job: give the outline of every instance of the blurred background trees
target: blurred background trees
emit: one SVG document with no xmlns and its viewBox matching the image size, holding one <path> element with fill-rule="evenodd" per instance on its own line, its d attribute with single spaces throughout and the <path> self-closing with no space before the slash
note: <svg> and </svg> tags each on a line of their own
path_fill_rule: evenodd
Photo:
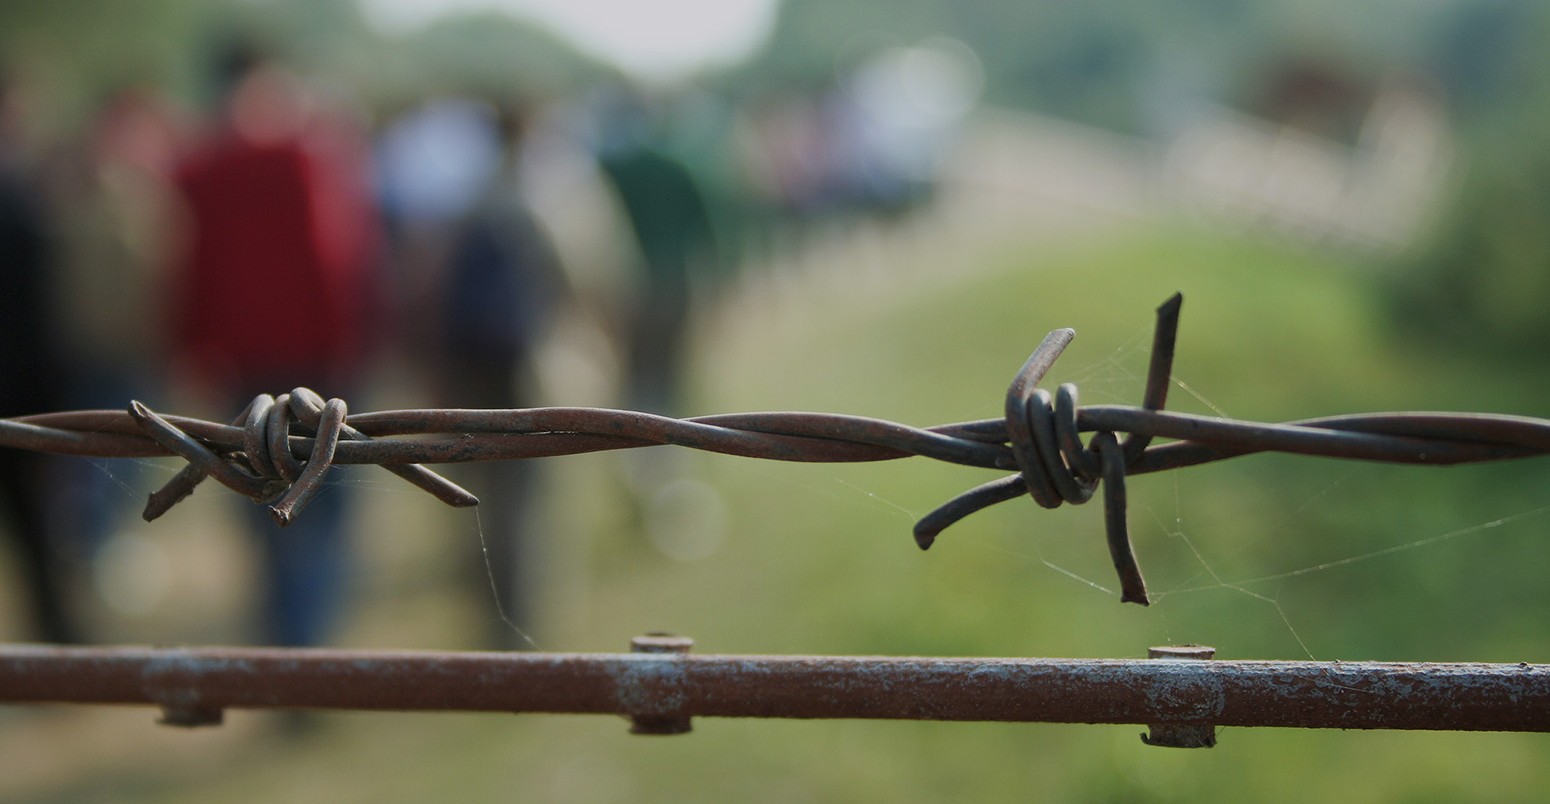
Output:
<svg viewBox="0 0 1550 804">
<path fill-rule="evenodd" d="M 1397 0 L 1367 3 L 1178 0 L 1141 4 L 1127 0 L 1031 4 L 1006 0 L 963 6 L 943 0 L 823 2 L 819 0 L 784 0 L 762 46 L 742 61 L 696 78 L 733 97 L 751 96 L 772 87 L 822 87 L 881 47 L 951 36 L 972 51 L 983 73 L 983 101 L 1168 143 L 1210 107 L 1227 107 L 1276 124 L 1291 124 L 1354 147 L 1378 87 L 1398 72 L 1416 75 L 1437 92 L 1463 155 L 1450 179 L 1453 203 L 1439 205 L 1440 223 L 1422 245 L 1390 265 L 1391 293 L 1401 317 L 1441 321 L 1440 328 L 1500 339 L 1505 344 L 1532 342 L 1550 330 L 1539 310 L 1550 297 L 1550 238 L 1534 225 L 1550 203 L 1540 144 L 1547 125 L 1546 10 L 1530 0 L 1445 0 L 1420 7 Z M 379 113 L 430 91 L 508 89 L 515 76 L 528 93 L 557 95 L 593 84 L 619 68 L 582 52 L 537 24 L 494 11 L 460 11 L 409 32 L 382 32 L 349 0 L 204 3 L 187 0 L 148 0 L 130 7 L 101 0 L 60 3 L 18 0 L 0 7 L 0 59 L 48 100 L 31 124 L 56 132 L 78 125 L 95 102 L 115 86 L 135 82 L 162 85 L 193 104 L 208 98 L 197 69 L 216 32 L 238 25 L 280 44 L 295 64 L 353 87 Z"/>
</svg>

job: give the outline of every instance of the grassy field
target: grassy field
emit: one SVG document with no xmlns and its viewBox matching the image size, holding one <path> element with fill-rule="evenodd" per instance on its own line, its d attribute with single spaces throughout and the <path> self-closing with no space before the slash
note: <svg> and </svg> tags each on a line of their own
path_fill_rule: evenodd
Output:
<svg viewBox="0 0 1550 804">
<path fill-rule="evenodd" d="M 994 473 L 915 460 L 849 466 L 791 465 L 687 454 L 683 470 L 717 490 L 720 517 L 681 525 L 699 544 L 695 561 L 673 561 L 645 543 L 617 489 L 617 459 L 588 455 L 554 461 L 543 619 L 532 636 L 545 651 L 621 651 L 634 634 L 664 630 L 694 637 L 697 652 L 1009 656 L 1142 657 L 1150 644 L 1210 643 L 1220 658 L 1546 662 L 1543 532 L 1550 523 L 1550 477 L 1539 462 L 1445 469 L 1415 469 L 1260 455 L 1131 481 L 1131 528 L 1156 601 L 1147 609 L 1118 603 L 1097 504 L 1046 511 L 1023 499 L 980 513 L 952 529 L 926 554 L 908 536 L 914 518 Z M 329 715 L 303 740 L 274 739 L 264 715 L 231 712 L 227 733 L 156 730 L 139 710 L 100 715 L 106 733 L 155 745 L 154 758 L 132 764 L 91 763 L 62 788 L 23 790 L 9 798 L 64 801 L 681 801 L 1535 801 L 1550 784 L 1550 738 L 1536 735 L 1468 735 L 1225 729 L 1215 750 L 1187 751 L 1143 747 L 1136 727 L 921 723 L 697 721 L 691 736 L 631 738 L 619 719 L 547 716 Z M 1006 383 L 1047 330 L 1071 325 L 1079 335 L 1046 382 L 1077 381 L 1086 403 L 1139 401 L 1154 307 L 1177 289 L 1186 295 L 1170 408 L 1269 421 L 1366 410 L 1476 409 L 1550 415 L 1541 361 L 1402 339 L 1361 265 L 1320 253 L 1214 234 L 1147 231 L 1055 247 L 1009 246 L 975 256 L 984 266 L 813 280 L 778 294 L 737 299 L 703 324 L 693 381 L 695 412 L 782 409 L 856 413 L 924 425 L 998 416 Z M 448 592 L 449 554 L 478 550 L 474 519 L 415 510 L 376 516 L 439 531 L 396 536 L 377 583 L 351 642 L 379 647 L 457 647 L 492 616 L 488 601 Z M 379 508 L 411 505 L 384 490 Z M 23 719 L 8 724 L 12 732 L 48 725 Z"/>
</svg>

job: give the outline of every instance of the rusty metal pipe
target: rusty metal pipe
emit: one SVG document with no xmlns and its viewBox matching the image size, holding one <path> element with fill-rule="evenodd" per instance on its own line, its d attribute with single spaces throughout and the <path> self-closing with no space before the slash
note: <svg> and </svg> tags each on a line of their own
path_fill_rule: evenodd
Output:
<svg viewBox="0 0 1550 804">
<path fill-rule="evenodd" d="M 0 646 L 0 702 L 12 704 L 69 703 L 163 706 L 171 723 L 195 715 L 215 723 L 225 708 L 536 712 L 613 714 L 656 722 L 694 717 L 839 718 L 1431 730 L 1550 731 L 1550 665 L 1277 661 L 1202 661 L 687 655 L 679 652 L 618 654 L 377 652 L 306 649 L 75 647 Z"/>
</svg>

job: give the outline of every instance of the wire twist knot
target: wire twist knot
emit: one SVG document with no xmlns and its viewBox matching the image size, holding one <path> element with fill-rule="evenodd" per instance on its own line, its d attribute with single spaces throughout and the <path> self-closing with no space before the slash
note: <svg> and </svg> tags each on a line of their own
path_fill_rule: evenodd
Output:
<svg viewBox="0 0 1550 804">
<path fill-rule="evenodd" d="M 1076 385 L 1062 384 L 1054 395 L 1036 386 L 1074 337 L 1074 329 L 1061 329 L 1051 332 L 1028 359 L 1011 384 L 1005 398 L 1005 429 L 1019 474 L 965 492 L 921 519 L 915 529 L 916 544 L 927 550 L 944 528 L 975 511 L 1025 492 L 1040 506 L 1053 509 L 1065 503 L 1080 504 L 1090 500 L 1101 483 L 1104 489 L 1105 525 L 1111 558 L 1120 579 L 1122 601 L 1147 605 L 1150 600 L 1131 545 L 1126 514 L 1125 478 L 1129 468 L 1141 456 L 1152 437 L 1132 432 L 1122 444 L 1113 430 L 1098 427 L 1085 447 L 1081 444 Z M 1159 307 L 1143 408 L 1160 411 L 1166 400 L 1182 297 L 1176 294 Z"/>
<path fill-rule="evenodd" d="M 332 464 L 340 439 L 367 441 L 372 439 L 347 424 L 347 404 L 339 397 L 326 400 L 310 389 L 300 387 L 276 397 L 263 393 L 253 399 L 231 423 L 242 430 L 241 448 L 219 453 L 138 401 L 130 402 L 129 412 L 138 427 L 148 436 L 189 463 L 165 485 L 150 495 L 142 516 L 150 522 L 190 495 L 207 476 L 269 508 L 271 516 L 281 527 L 289 524 L 316 497 Z M 451 505 L 474 506 L 478 498 L 418 464 L 384 466 Z M 292 445 L 292 429 L 312 437 L 309 444 Z M 298 445 L 307 450 L 305 459 L 296 458 L 294 450 Z"/>
</svg>

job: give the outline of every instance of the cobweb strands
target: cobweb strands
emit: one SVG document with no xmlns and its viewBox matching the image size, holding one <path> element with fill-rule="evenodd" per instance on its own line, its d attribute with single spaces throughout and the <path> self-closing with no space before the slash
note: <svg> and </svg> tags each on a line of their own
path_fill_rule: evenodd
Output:
<svg viewBox="0 0 1550 804">
<path fill-rule="evenodd" d="M 1426 412 L 1367 413 L 1276 423 L 1262 423 L 1165 411 L 1182 299 L 1177 293 L 1158 308 L 1145 391 L 1140 406 L 1079 406 L 1077 387 L 1063 383 L 1053 394 L 1038 385 L 1074 336 L 1073 329 L 1054 330 L 1040 344 L 1007 388 L 1003 418 L 921 427 L 853 415 L 803 412 L 754 412 L 676 419 L 635 411 L 570 407 L 498 410 L 421 409 L 350 413 L 345 402 L 299 388 L 277 396 L 259 395 L 229 424 L 158 413 L 135 401 L 125 411 L 89 410 L 0 419 L 0 446 L 92 457 L 180 456 L 185 468 L 149 497 L 144 516 L 155 520 L 209 478 L 265 506 L 282 526 L 301 514 L 335 464 L 377 464 L 453 506 L 476 505 L 476 497 L 421 464 L 528 459 L 667 444 L 746 458 L 800 462 L 865 462 L 917 457 L 1013 473 L 962 493 L 920 519 L 912 534 L 921 549 L 929 548 L 947 527 L 980 509 L 1026 495 L 1045 508 L 1084 503 L 1101 492 L 1108 545 L 1125 602 L 1148 603 L 1146 587 L 1131 546 L 1126 517 L 1126 478 L 1267 451 L 1384 462 L 1442 465 L 1524 458 L 1550 453 L 1550 420 L 1498 414 Z"/>
</svg>

